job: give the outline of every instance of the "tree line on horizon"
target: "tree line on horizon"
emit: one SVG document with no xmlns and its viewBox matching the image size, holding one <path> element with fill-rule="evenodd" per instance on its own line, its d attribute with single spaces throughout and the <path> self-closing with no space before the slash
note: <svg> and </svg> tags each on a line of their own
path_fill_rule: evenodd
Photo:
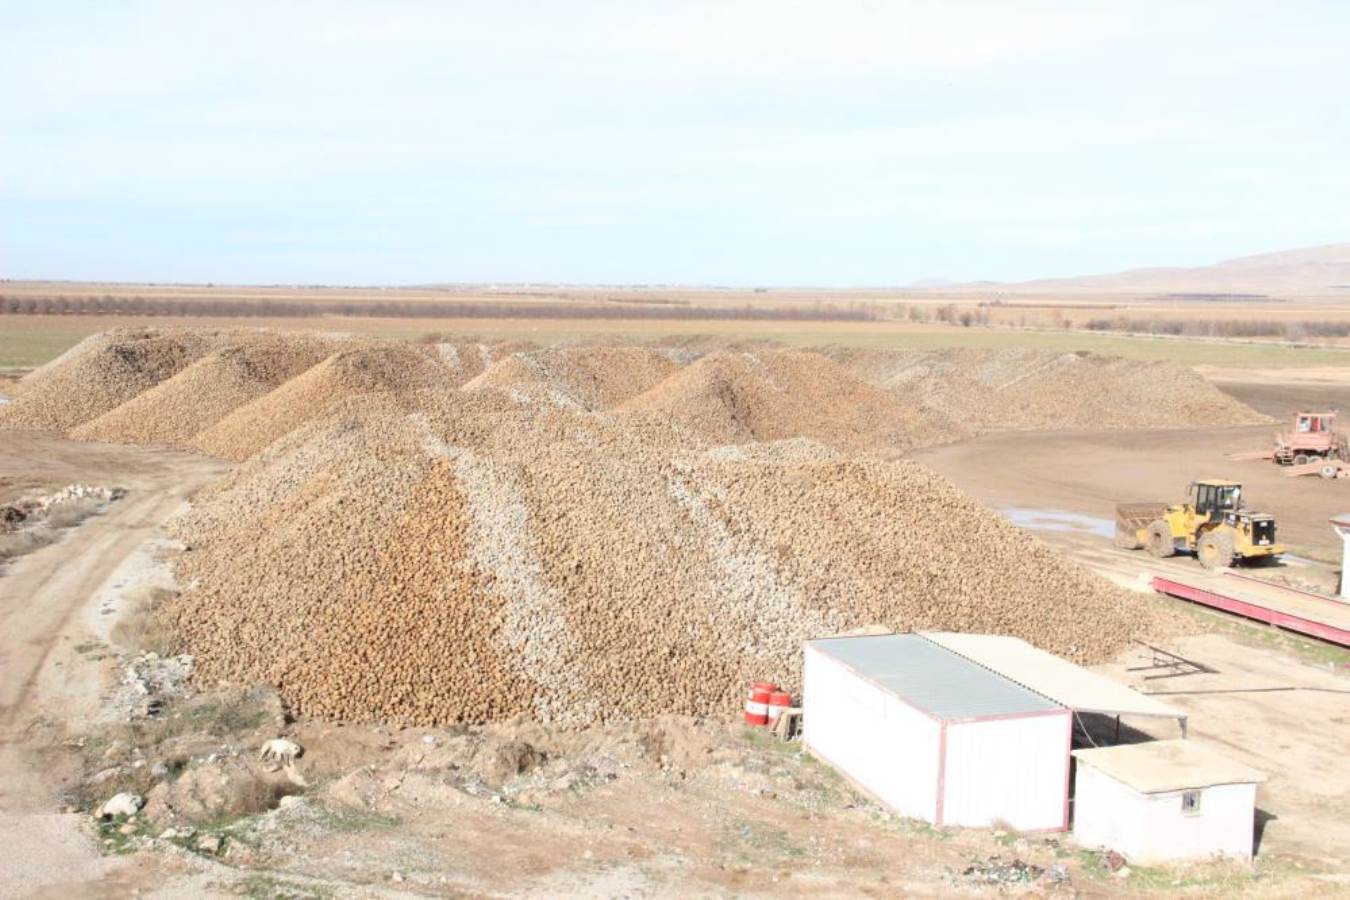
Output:
<svg viewBox="0 0 1350 900">
<path fill-rule="evenodd" d="M 882 318 L 874 306 L 856 303 L 845 306 L 826 304 L 783 306 L 701 306 L 695 305 L 485 301 L 417 301 L 323 302 L 270 299 L 144 297 L 146 296 L 100 296 L 0 297 L 0 314 L 69 316 L 110 315 L 165 317 L 275 318 L 358 317 L 393 318 L 572 319 L 640 319 L 665 320 L 700 319 L 795 321 L 872 321 Z"/>
</svg>

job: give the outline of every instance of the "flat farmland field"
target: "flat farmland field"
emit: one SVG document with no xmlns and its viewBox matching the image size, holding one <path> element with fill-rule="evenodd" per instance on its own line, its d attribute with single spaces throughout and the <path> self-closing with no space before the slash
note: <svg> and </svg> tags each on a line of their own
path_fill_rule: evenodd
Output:
<svg viewBox="0 0 1350 900">
<path fill-rule="evenodd" d="M 10 281 L 0 283 L 0 368 L 30 368 L 54 357 L 88 335 L 114 327 L 160 326 L 326 330 L 412 340 L 432 335 L 553 344 L 566 341 L 770 341 L 796 347 L 827 344 L 922 350 L 955 348 L 1075 351 L 1221 367 L 1268 368 L 1344 366 L 1350 358 L 1350 303 L 1339 297 L 1311 296 L 1206 299 L 1187 295 L 1111 294 L 1006 294 L 996 290 L 951 292 L 892 289 L 750 289 L 578 286 L 437 286 L 393 288 L 115 284 Z"/>
<path fill-rule="evenodd" d="M 12 315 L 0 317 L 0 368 L 25 369 L 41 365 L 92 334 L 118 327 L 260 328 L 290 330 L 350 332 L 372 336 L 415 340 L 439 335 L 552 344 L 568 341 L 626 340 L 644 342 L 710 339 L 717 341 L 775 342 L 791 346 L 838 345 L 923 350 L 954 348 L 998 349 L 1019 348 L 1067 352 L 1084 351 L 1133 359 L 1171 360 L 1188 364 L 1248 368 L 1300 368 L 1350 365 L 1350 349 L 1293 346 L 1275 341 L 1241 341 L 1162 336 L 1143 336 L 981 326 L 962 327 L 935 323 L 916 324 L 902 321 L 842 322 L 803 322 L 720 320 L 684 320 L 461 318 L 320 317 L 76 316 Z"/>
</svg>

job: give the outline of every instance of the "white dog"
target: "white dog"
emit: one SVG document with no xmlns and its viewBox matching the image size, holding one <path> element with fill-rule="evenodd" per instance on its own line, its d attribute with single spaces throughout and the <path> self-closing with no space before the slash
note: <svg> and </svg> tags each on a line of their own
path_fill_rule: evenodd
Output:
<svg viewBox="0 0 1350 900">
<path fill-rule="evenodd" d="M 293 741 L 283 738 L 275 738 L 263 743 L 259 757 L 266 762 L 273 762 L 283 766 L 290 766 L 295 759 L 303 755 L 303 747 Z"/>
</svg>

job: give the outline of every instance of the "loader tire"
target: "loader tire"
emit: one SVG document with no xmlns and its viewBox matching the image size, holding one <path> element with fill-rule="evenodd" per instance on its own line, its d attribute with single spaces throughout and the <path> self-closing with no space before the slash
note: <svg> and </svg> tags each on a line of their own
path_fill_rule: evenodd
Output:
<svg viewBox="0 0 1350 900">
<path fill-rule="evenodd" d="M 1115 535 L 1115 545 L 1123 549 L 1132 550 L 1139 550 L 1145 545 L 1138 539 L 1137 529 L 1117 524 Z"/>
<path fill-rule="evenodd" d="M 1201 564 L 1206 568 L 1212 570 L 1232 567 L 1234 559 L 1234 547 L 1232 535 L 1225 531 L 1216 529 L 1208 532 L 1201 537 L 1197 545 L 1196 555 Z"/>
<path fill-rule="evenodd" d="M 1154 522 L 1149 526 L 1147 546 L 1150 553 L 1157 558 L 1165 558 L 1173 556 L 1175 552 L 1175 546 L 1170 527 L 1165 521 L 1159 520 Z"/>
<path fill-rule="evenodd" d="M 1333 479 L 1337 478 L 1339 471 L 1338 466 L 1333 463 L 1326 463 L 1321 466 L 1318 474 L 1324 479 Z"/>
</svg>

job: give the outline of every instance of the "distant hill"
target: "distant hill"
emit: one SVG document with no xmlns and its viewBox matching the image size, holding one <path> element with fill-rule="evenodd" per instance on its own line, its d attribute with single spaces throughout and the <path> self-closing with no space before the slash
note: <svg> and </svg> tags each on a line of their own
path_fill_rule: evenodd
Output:
<svg viewBox="0 0 1350 900">
<path fill-rule="evenodd" d="M 1136 269 L 1113 273 L 1074 277 L 1041 279 L 1016 283 L 972 282 L 946 287 L 947 291 L 975 290 L 1020 293 L 1118 293 L 1268 294 L 1275 295 L 1321 293 L 1343 293 L 1350 297 L 1350 242 L 1241 257 L 1199 267 L 1161 267 Z"/>
</svg>

